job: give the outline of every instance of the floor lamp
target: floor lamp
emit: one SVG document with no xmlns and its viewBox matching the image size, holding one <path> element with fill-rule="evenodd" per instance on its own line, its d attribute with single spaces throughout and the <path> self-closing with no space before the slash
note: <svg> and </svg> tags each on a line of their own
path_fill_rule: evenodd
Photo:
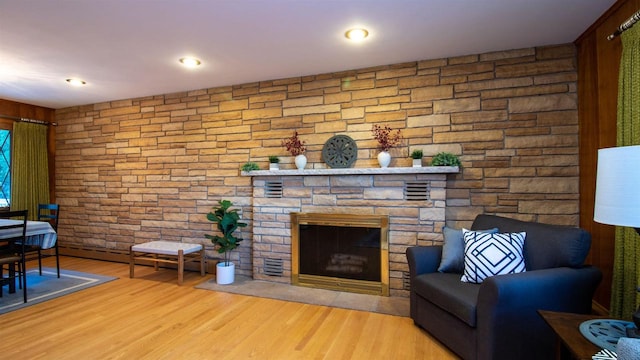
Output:
<svg viewBox="0 0 640 360">
<path fill-rule="evenodd" d="M 598 150 L 598 157 L 594 214 L 594 221 L 605 224 L 628 227 L 633 227 L 640 236 L 640 146 L 624 146 Z M 636 326 L 635 333 L 628 336 L 640 337 L 637 331 L 640 327 L 640 306 L 633 316 L 633 321 Z"/>
</svg>

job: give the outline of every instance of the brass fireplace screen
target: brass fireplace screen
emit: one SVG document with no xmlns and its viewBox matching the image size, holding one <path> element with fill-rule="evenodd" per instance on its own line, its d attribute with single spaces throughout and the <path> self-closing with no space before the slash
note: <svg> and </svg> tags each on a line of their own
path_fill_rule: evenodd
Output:
<svg viewBox="0 0 640 360">
<path fill-rule="evenodd" d="M 333 214 L 315 213 L 291 213 L 292 259 L 292 283 L 296 285 L 387 296 L 389 295 L 388 233 L 389 223 L 388 216 L 382 215 Z"/>
</svg>

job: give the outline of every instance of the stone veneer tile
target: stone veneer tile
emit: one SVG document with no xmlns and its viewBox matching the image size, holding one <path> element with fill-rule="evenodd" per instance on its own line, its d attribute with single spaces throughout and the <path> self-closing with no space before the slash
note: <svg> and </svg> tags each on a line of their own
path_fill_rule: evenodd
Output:
<svg viewBox="0 0 640 360">
<path fill-rule="evenodd" d="M 313 195 L 312 200 L 312 204 L 315 205 L 321 206 L 326 205 L 337 205 L 337 197 L 334 195 Z"/>
<path fill-rule="evenodd" d="M 553 95 L 536 96 L 516 98 L 509 100 L 509 109 L 511 113 L 538 112 L 546 111 L 569 110 L 575 110 L 577 106 L 577 94 L 557 94 Z"/>
<path fill-rule="evenodd" d="M 433 112 L 436 114 L 449 113 L 453 113 L 471 111 L 475 111 L 480 110 L 480 98 L 468 98 L 466 99 L 460 99 L 440 100 L 434 102 L 434 108 Z"/>
</svg>

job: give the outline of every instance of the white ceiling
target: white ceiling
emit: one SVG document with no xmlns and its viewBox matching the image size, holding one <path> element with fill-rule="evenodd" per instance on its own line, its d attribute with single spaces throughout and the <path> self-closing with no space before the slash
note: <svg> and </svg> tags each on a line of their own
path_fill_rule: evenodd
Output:
<svg viewBox="0 0 640 360">
<path fill-rule="evenodd" d="M 0 98 L 46 107 L 57 108 L 114 100 L 346 70 L 412 61 L 572 42 L 613 4 L 616 0 L 107 0 L 0 0 Z M 371 32 L 364 43 L 354 44 L 346 40 L 343 33 L 353 26 L 365 26 Z M 197 70 L 189 70 L 180 66 L 178 59 L 186 55 L 198 56 L 204 63 Z M 69 86 L 64 79 L 78 77 L 88 82 L 83 88 Z"/>
</svg>

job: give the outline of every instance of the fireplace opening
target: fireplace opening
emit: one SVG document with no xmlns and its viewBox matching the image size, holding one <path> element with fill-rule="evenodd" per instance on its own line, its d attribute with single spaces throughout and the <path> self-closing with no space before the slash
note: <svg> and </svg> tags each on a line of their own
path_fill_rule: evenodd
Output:
<svg viewBox="0 0 640 360">
<path fill-rule="evenodd" d="M 300 265 L 299 272 L 304 274 L 350 278 L 358 280 L 375 281 L 380 281 L 380 229 L 368 227 L 351 227 L 316 225 L 303 224 L 299 225 L 300 247 Z"/>
<path fill-rule="evenodd" d="M 375 215 L 324 214 L 303 213 L 291 213 L 292 233 L 292 283 L 297 285 L 388 296 L 388 217 Z"/>
</svg>

